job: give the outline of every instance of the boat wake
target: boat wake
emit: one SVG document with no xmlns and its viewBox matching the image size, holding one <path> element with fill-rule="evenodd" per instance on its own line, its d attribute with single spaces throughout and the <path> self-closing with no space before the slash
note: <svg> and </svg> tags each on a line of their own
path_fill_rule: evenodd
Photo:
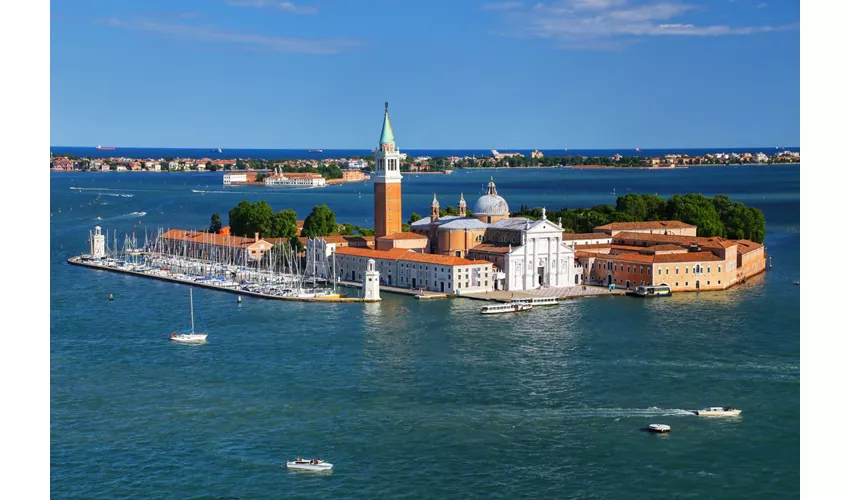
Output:
<svg viewBox="0 0 850 500">
<path fill-rule="evenodd" d="M 107 196 L 122 197 L 129 198 L 134 196 L 133 194 L 123 193 L 104 192 L 106 188 L 94 188 L 72 187 L 68 188 L 72 190 L 85 191 L 97 191 L 99 196 Z"/>
<path fill-rule="evenodd" d="M 679 416 L 694 416 L 693 411 L 682 409 L 669 409 L 654 407 L 644 409 L 632 408 L 585 408 L 567 409 L 563 410 L 571 417 L 586 418 L 612 418 L 635 417 Z"/>
<path fill-rule="evenodd" d="M 238 194 L 242 195 L 247 194 L 267 194 L 270 192 L 276 192 L 272 190 L 258 191 L 248 191 L 226 190 L 203 190 L 193 189 L 190 191 L 194 193 L 207 194 Z M 285 192 L 306 190 L 311 189 L 316 189 L 313 187 L 302 187 L 280 186 L 273 186 L 278 187 L 287 188 Z"/>
<path fill-rule="evenodd" d="M 147 212 L 141 211 L 143 212 L 133 212 L 129 214 L 125 214 L 125 216 L 130 217 L 139 217 L 147 215 Z"/>
</svg>

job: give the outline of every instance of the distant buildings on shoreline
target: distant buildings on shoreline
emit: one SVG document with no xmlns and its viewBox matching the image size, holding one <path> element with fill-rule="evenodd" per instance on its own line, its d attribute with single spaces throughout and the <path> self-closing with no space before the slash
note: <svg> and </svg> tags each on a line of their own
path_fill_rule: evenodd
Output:
<svg viewBox="0 0 850 500">
<path fill-rule="evenodd" d="M 172 172 L 189 171 L 266 171 L 278 167 L 308 168 L 317 169 L 321 166 L 335 166 L 345 171 L 366 171 L 374 166 L 374 161 L 362 158 L 295 159 L 274 162 L 263 160 L 266 168 L 252 168 L 250 159 L 234 159 L 148 158 L 143 159 L 123 157 L 99 158 L 72 158 L 65 156 L 51 156 L 51 171 L 168 171 Z M 770 155 L 763 152 L 749 153 L 711 153 L 700 156 L 692 156 L 685 154 L 671 154 L 661 157 L 640 157 L 639 163 L 621 164 L 631 158 L 619 154 L 604 158 L 606 162 L 598 165 L 571 165 L 578 168 L 608 167 L 612 168 L 641 166 L 649 168 L 665 168 L 702 165 L 755 164 L 800 163 L 800 152 L 782 150 Z M 401 172 L 425 172 L 448 171 L 453 168 L 465 168 L 526 167 L 543 166 L 544 154 L 536 149 L 530 153 L 530 160 L 541 160 L 537 163 L 531 163 L 522 153 L 514 152 L 503 153 L 491 149 L 491 156 L 454 156 L 434 158 L 427 156 L 412 158 L 401 152 L 399 158 Z M 515 165 L 520 160 L 523 165 Z M 553 166 L 551 161 L 545 165 Z"/>
</svg>

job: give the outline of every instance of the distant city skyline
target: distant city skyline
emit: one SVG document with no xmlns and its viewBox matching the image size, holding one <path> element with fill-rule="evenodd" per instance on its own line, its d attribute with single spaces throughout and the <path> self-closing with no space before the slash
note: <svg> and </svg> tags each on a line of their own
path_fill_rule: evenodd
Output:
<svg viewBox="0 0 850 500">
<path fill-rule="evenodd" d="M 800 144 L 799 3 L 741 0 L 688 4 L 673 0 L 591 0 L 403 3 L 386 0 L 302 2 L 260 0 L 172 1 L 152 0 L 139 5 L 119 5 L 101 0 L 51 5 L 51 145 L 186 148 L 362 149 L 376 146 L 386 100 L 400 149 L 583 149 L 796 146 Z"/>
</svg>

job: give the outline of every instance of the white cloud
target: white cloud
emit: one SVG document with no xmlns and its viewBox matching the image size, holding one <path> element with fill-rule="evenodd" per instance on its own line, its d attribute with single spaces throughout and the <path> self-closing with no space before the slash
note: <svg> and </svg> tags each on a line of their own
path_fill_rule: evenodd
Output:
<svg viewBox="0 0 850 500">
<path fill-rule="evenodd" d="M 569 49 L 582 49 L 589 48 L 616 49 L 643 37 L 660 36 L 702 36 L 747 35 L 787 29 L 798 29 L 798 25 L 782 26 L 737 26 L 679 22 L 685 17 L 690 18 L 703 11 L 703 7 L 674 0 L 639 1 L 629 0 L 556 0 L 547 2 L 539 2 L 528 8 L 514 8 L 502 14 L 508 27 L 499 30 L 499 34 L 507 36 L 540 38 L 558 41 L 558 47 Z"/>
<path fill-rule="evenodd" d="M 234 44 L 252 48 L 276 52 L 314 54 L 334 54 L 364 45 L 361 41 L 348 39 L 330 39 L 268 36 L 251 33 L 230 32 L 215 26 L 182 25 L 162 23 L 145 20 L 123 20 L 115 18 L 96 20 L 96 23 L 118 28 L 143 32 L 166 38 L 203 42 L 213 42 Z"/>
<path fill-rule="evenodd" d="M 275 8 L 293 14 L 315 14 L 319 11 L 315 7 L 309 6 L 298 6 L 290 2 L 285 2 L 270 0 L 231 0 L 226 3 L 231 6 L 262 8 Z"/>
</svg>

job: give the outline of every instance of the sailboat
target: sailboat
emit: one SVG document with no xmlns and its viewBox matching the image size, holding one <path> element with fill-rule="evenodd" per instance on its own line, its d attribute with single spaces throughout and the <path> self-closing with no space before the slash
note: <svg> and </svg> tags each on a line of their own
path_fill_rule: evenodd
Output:
<svg viewBox="0 0 850 500">
<path fill-rule="evenodd" d="M 171 334 L 170 339 L 172 341 L 180 343 L 202 343 L 206 341 L 207 333 L 195 333 L 194 320 L 194 312 L 192 290 L 190 287 L 190 310 L 191 326 L 190 330 L 183 330 L 179 332 L 175 332 Z"/>
</svg>

